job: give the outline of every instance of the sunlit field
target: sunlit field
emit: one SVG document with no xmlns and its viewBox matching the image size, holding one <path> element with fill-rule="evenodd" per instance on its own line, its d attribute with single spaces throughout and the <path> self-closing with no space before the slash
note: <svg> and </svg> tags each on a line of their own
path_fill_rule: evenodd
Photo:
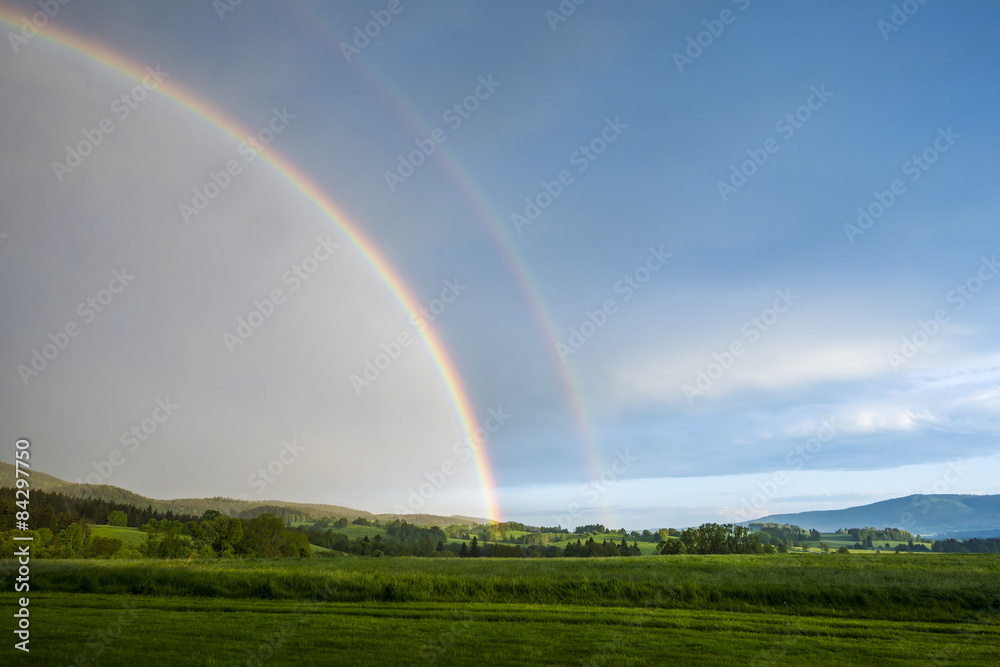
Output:
<svg viewBox="0 0 1000 667">
<path fill-rule="evenodd" d="M 54 664 L 71 663 L 86 654 L 93 664 L 255 664 L 269 655 L 272 664 L 347 664 L 359 650 L 377 664 L 470 664 L 481 661 L 624 665 L 657 664 L 665 654 L 707 664 L 758 664 L 777 664 L 793 657 L 850 664 L 913 664 L 914 659 L 954 660 L 956 664 L 985 664 L 1000 648 L 1000 557 L 992 555 L 901 555 L 790 554 L 762 556 L 688 556 L 599 559 L 331 559 L 239 561 L 41 561 L 34 563 L 32 604 L 33 654 Z M 117 641 L 111 636 L 129 626 L 128 640 Z"/>
</svg>

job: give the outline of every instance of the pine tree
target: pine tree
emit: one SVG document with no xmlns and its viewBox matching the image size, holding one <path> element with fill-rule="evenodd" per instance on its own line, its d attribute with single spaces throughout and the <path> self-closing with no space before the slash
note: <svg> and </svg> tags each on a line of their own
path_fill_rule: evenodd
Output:
<svg viewBox="0 0 1000 667">
<path fill-rule="evenodd" d="M 480 557 L 482 554 L 480 547 L 479 548 L 477 537 L 473 536 L 469 553 L 470 557 L 476 558 Z"/>
<path fill-rule="evenodd" d="M 460 549 L 459 554 L 460 557 L 464 558 L 469 557 L 469 551 L 466 543 L 464 542 L 463 542 Z"/>
</svg>

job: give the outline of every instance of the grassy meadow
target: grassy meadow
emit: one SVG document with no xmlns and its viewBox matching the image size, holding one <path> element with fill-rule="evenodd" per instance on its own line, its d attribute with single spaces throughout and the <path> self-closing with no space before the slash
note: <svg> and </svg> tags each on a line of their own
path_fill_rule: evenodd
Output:
<svg viewBox="0 0 1000 667">
<path fill-rule="evenodd" d="M 379 665 L 524 664 L 779 664 L 796 657 L 845 664 L 987 664 L 1000 650 L 1000 555 L 870 554 L 858 555 L 677 556 L 644 558 L 528 559 L 351 558 L 287 560 L 135 561 L 33 561 L 32 566 L 32 655 L 48 664 L 211 665 L 350 664 L 359 654 Z M 14 594 L 3 593 L 9 606 Z"/>
<path fill-rule="evenodd" d="M 123 541 L 126 548 L 137 549 L 146 541 L 148 534 L 138 528 L 130 527 L 106 525 L 91 525 L 90 529 L 92 537 L 98 537 L 119 539 Z"/>
</svg>

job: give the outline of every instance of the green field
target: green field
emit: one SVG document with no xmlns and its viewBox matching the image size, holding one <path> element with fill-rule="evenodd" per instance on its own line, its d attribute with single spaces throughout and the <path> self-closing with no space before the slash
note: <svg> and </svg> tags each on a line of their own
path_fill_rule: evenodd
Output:
<svg viewBox="0 0 1000 667">
<path fill-rule="evenodd" d="M 271 665 L 356 664 L 402 665 L 419 664 L 781 664 L 796 657 L 838 664 L 923 664 L 936 655 L 939 664 L 989 664 L 1000 648 L 1000 557 L 993 555 L 787 555 L 759 556 L 688 556 L 593 559 L 482 559 L 356 558 L 255 561 L 32 561 L 32 656 L 42 664 L 245 665 L 272 654 Z M 3 604 L 12 609 L 13 594 L 3 593 Z"/>
<path fill-rule="evenodd" d="M 122 540 L 126 548 L 133 549 L 137 549 L 147 540 L 147 534 L 138 528 L 125 527 L 106 525 L 91 525 L 90 529 L 92 537 L 116 538 Z"/>
<path fill-rule="evenodd" d="M 350 524 L 340 528 L 329 528 L 332 532 L 346 535 L 351 540 L 361 539 L 366 536 L 372 539 L 377 535 L 385 535 L 385 530 L 377 527 Z M 313 524 L 300 524 L 308 527 Z"/>
<path fill-rule="evenodd" d="M 147 540 L 147 534 L 138 528 L 113 526 L 109 525 L 91 525 L 90 528 L 92 537 L 100 537 L 121 539 L 127 549 L 137 549 Z M 314 554 L 331 552 L 332 550 L 316 545 L 311 545 L 312 552 Z M 360 528 L 358 525 L 354 528 Z"/>
</svg>

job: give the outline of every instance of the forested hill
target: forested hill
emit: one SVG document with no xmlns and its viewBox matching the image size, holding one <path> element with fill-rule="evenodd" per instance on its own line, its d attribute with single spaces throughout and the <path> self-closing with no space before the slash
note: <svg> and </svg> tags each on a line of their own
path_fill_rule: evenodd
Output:
<svg viewBox="0 0 1000 667">
<path fill-rule="evenodd" d="M 463 516 L 441 516 L 425 514 L 377 514 L 345 507 L 323 504 L 299 503 L 274 500 L 247 501 L 220 497 L 164 500 L 152 499 L 122 488 L 108 485 L 75 484 L 30 468 L 31 488 L 58 493 L 78 498 L 95 498 L 144 508 L 151 507 L 154 511 L 201 516 L 206 510 L 214 509 L 230 516 L 252 517 L 266 510 L 281 517 L 318 519 L 346 517 L 350 522 L 357 518 L 377 519 L 387 521 L 398 519 L 421 525 L 446 527 L 457 524 L 473 525 L 487 523 L 486 519 Z M 0 461 L 0 487 L 15 487 L 14 465 Z"/>
<path fill-rule="evenodd" d="M 752 520 L 752 522 L 770 522 L 796 525 L 825 532 L 833 532 L 841 528 L 866 526 L 902 528 L 914 534 L 938 538 L 951 537 L 963 538 L 976 536 L 983 537 L 1000 536 L 1000 495 L 917 494 L 844 509 L 772 515 Z"/>
</svg>

